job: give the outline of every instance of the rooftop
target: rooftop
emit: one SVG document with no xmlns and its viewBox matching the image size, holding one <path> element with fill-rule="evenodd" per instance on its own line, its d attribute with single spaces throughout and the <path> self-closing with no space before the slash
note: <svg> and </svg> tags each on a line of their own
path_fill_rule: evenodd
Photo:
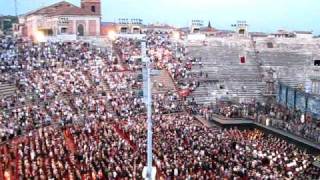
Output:
<svg viewBox="0 0 320 180">
<path fill-rule="evenodd" d="M 63 15 L 93 15 L 90 11 L 83 9 L 74 5 L 70 3 L 65 1 L 61 1 L 61 2 L 56 3 L 49 6 L 44 7 L 33 11 L 31 11 L 23 15 L 23 16 L 40 15 L 52 16 Z"/>
</svg>

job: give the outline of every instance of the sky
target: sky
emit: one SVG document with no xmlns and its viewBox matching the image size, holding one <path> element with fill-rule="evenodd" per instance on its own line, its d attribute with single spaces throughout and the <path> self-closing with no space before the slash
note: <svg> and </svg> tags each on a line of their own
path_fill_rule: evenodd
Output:
<svg viewBox="0 0 320 180">
<path fill-rule="evenodd" d="M 102 21 L 114 21 L 120 18 L 142 18 L 145 24 L 152 23 L 166 23 L 182 27 L 190 25 L 191 20 L 197 19 L 202 20 L 207 24 L 210 20 L 212 26 L 219 29 L 232 29 L 231 24 L 233 24 L 238 20 L 246 20 L 249 25 L 249 31 L 269 32 L 273 32 L 279 29 L 292 30 L 300 30 L 313 31 L 316 35 L 320 34 L 320 0 L 102 0 Z M 17 0 L 18 10 L 18 14 L 22 14 L 34 9 L 46 6 L 61 1 L 59 0 Z M 14 0 L 0 0 L 0 14 L 5 15 L 15 15 Z M 81 0 L 66 0 L 69 2 L 79 6 Z"/>
</svg>

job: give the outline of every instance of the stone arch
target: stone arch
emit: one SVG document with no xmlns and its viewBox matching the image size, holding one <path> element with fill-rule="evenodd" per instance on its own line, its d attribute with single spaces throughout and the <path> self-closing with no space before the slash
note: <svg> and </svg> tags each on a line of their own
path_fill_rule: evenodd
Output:
<svg viewBox="0 0 320 180">
<path fill-rule="evenodd" d="M 77 35 L 80 36 L 84 36 L 84 30 L 85 32 L 84 25 L 83 24 L 79 24 L 77 27 Z"/>
<path fill-rule="evenodd" d="M 243 34 L 244 36 L 245 32 L 245 29 L 241 29 L 243 28 L 239 29 L 239 34 Z"/>
</svg>

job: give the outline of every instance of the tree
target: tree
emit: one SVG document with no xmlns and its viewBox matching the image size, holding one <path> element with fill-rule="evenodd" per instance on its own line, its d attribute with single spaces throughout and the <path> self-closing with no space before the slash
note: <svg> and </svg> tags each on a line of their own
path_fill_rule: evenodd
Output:
<svg viewBox="0 0 320 180">
<path fill-rule="evenodd" d="M 4 16 L 0 17 L 0 22 L 1 26 L 0 26 L 4 32 L 12 30 L 12 24 L 14 23 L 18 23 L 18 18 L 15 16 Z"/>
</svg>

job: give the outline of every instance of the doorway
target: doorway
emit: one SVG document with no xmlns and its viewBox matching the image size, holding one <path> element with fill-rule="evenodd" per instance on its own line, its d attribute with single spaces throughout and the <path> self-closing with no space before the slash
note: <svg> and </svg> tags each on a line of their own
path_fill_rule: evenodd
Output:
<svg viewBox="0 0 320 180">
<path fill-rule="evenodd" d="M 84 36 L 84 26 L 81 24 L 79 24 L 77 30 L 77 35 L 80 36 Z"/>
</svg>

